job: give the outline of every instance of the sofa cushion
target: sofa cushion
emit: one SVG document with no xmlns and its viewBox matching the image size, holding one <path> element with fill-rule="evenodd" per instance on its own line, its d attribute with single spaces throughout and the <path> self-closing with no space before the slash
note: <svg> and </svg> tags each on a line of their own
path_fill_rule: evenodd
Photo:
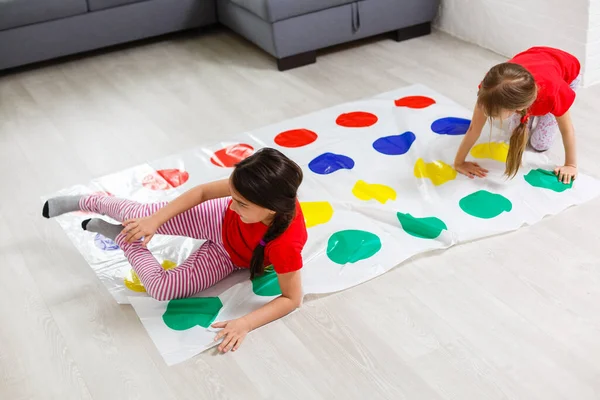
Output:
<svg viewBox="0 0 600 400">
<path fill-rule="evenodd" d="M 89 7 L 90 11 L 96 11 L 125 5 L 133 3 L 142 2 L 147 0 L 87 0 Z"/>
<path fill-rule="evenodd" d="M 231 0 L 232 3 L 237 5 L 258 16 L 262 19 L 271 23 L 282 20 L 334 7 L 356 2 L 358 0 Z"/>
<path fill-rule="evenodd" d="M 22 26 L 63 18 L 88 12 L 86 0 L 0 0 L 0 31 Z"/>
</svg>

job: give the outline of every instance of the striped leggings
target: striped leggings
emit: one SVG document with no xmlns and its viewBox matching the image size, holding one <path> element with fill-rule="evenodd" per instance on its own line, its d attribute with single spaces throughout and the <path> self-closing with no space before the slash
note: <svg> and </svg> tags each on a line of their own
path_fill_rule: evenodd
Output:
<svg viewBox="0 0 600 400">
<path fill-rule="evenodd" d="M 530 136 L 529 143 L 534 150 L 541 151 L 546 151 L 551 147 L 559 131 L 558 123 L 553 114 L 547 114 L 543 116 L 537 116 L 529 119 L 529 124 Z M 516 126 L 520 123 L 521 115 L 518 112 L 509 118 L 508 131 L 512 132 Z M 581 74 L 570 84 L 571 90 L 576 91 L 581 81 Z"/>
<path fill-rule="evenodd" d="M 169 220 L 158 229 L 157 234 L 189 237 L 197 239 L 206 239 L 205 243 L 193 253 L 180 265 L 173 269 L 165 271 L 149 250 L 141 246 L 141 241 L 126 244 L 124 235 L 117 236 L 116 242 L 122 250 L 150 296 L 160 301 L 189 297 L 213 285 L 227 276 L 236 269 L 223 245 L 222 238 L 223 218 L 229 202 L 228 197 L 205 202 Z M 168 203 L 143 204 L 128 200 L 101 195 L 82 196 L 80 203 L 80 210 L 106 215 L 120 222 L 133 218 L 141 218 L 149 216 Z"/>
</svg>

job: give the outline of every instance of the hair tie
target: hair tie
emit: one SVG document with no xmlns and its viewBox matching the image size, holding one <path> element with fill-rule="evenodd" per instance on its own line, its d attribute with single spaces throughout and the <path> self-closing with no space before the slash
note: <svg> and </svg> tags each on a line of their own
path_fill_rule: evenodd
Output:
<svg viewBox="0 0 600 400">
<path fill-rule="evenodd" d="M 522 123 L 520 124 L 526 124 L 528 121 L 530 116 L 529 113 L 525 113 L 521 118 L 520 122 Z"/>
<path fill-rule="evenodd" d="M 259 242 L 260 245 L 264 247 L 266 246 L 266 243 L 262 238 Z"/>
</svg>

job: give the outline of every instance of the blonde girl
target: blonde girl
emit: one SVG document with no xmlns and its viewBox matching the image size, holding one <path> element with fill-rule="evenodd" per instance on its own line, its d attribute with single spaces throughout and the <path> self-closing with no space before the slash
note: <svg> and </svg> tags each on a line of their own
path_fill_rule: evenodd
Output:
<svg viewBox="0 0 600 400">
<path fill-rule="evenodd" d="M 580 64 L 576 57 L 561 50 L 545 47 L 535 47 L 518 54 L 509 61 L 492 67 L 481 82 L 471 124 L 457 152 L 454 163 L 455 169 L 470 178 L 483 177 L 489 172 L 476 163 L 466 161 L 467 155 L 480 136 L 486 121 L 496 119 L 507 120 L 511 134 L 505 172 L 506 177 L 513 178 L 521 166 L 523 154 L 529 144 L 535 151 L 547 151 L 560 131 L 565 151 L 565 165 L 556 167 L 554 171 L 560 181 L 567 184 L 577 177 L 577 160 L 575 136 L 570 111 L 575 99 L 575 91 L 580 81 Z"/>
</svg>

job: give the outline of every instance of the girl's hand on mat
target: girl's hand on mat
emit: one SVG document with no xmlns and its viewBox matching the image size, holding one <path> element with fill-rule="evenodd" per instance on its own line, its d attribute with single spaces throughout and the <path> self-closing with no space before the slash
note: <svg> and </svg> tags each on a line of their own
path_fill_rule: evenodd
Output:
<svg viewBox="0 0 600 400">
<path fill-rule="evenodd" d="M 577 167 L 570 165 L 566 165 L 564 166 L 555 168 L 554 172 L 557 176 L 559 181 L 565 184 L 570 184 L 577 176 Z"/>
<path fill-rule="evenodd" d="M 126 235 L 125 239 L 127 243 L 131 243 L 135 241 L 139 240 L 143 237 L 144 238 L 142 246 L 146 247 L 149 242 L 155 234 L 160 225 L 150 215 L 150 217 L 130 219 L 123 222 L 124 230 L 123 228 L 122 234 Z"/>
<path fill-rule="evenodd" d="M 245 337 L 251 329 L 250 325 L 244 317 L 233 320 L 220 322 L 211 325 L 214 328 L 224 328 L 215 336 L 215 341 L 223 339 L 218 348 L 219 351 L 225 353 L 230 350 L 235 351 L 238 349 Z"/>
<path fill-rule="evenodd" d="M 481 178 L 485 177 L 489 171 L 483 168 L 479 164 L 472 162 L 464 162 L 460 164 L 455 164 L 455 170 L 460 173 L 472 179 L 476 176 Z"/>
</svg>

